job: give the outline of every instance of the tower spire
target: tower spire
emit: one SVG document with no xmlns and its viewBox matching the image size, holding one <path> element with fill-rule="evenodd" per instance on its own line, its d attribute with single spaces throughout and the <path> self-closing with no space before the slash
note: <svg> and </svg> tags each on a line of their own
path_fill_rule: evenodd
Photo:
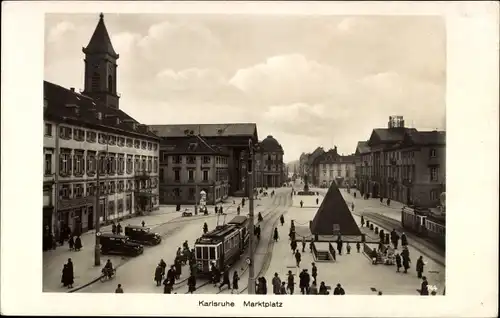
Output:
<svg viewBox="0 0 500 318">
<path fill-rule="evenodd" d="M 105 53 L 109 54 L 112 58 L 118 59 L 119 55 L 115 51 L 112 45 L 110 37 L 104 22 L 104 14 L 101 12 L 99 16 L 100 18 L 95 30 L 87 46 L 81 50 L 86 54 L 99 54 Z"/>
</svg>

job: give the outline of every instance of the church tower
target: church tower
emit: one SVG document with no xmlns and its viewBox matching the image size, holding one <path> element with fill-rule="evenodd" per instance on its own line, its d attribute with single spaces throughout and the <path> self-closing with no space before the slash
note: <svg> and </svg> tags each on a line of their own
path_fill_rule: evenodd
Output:
<svg viewBox="0 0 500 318">
<path fill-rule="evenodd" d="M 108 107 L 119 109 L 119 97 L 117 93 L 117 60 L 120 56 L 114 50 L 112 43 L 104 22 L 104 16 L 101 12 L 99 21 L 95 30 L 87 46 L 81 49 L 85 55 L 84 64 L 85 62 L 84 89 L 82 93 L 94 99 L 98 100 Z"/>
</svg>

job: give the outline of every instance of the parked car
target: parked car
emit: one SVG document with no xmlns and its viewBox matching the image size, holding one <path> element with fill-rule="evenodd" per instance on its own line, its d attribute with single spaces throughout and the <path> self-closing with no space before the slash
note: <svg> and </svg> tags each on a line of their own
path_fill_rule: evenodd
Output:
<svg viewBox="0 0 500 318">
<path fill-rule="evenodd" d="M 137 243 L 131 242 L 128 237 L 120 235 L 105 233 L 100 233 L 100 245 L 102 254 L 114 254 L 130 256 L 137 256 L 143 253 L 143 246 Z"/>
<path fill-rule="evenodd" d="M 131 242 L 134 242 L 147 245 L 156 245 L 160 243 L 162 239 L 160 235 L 157 233 L 152 232 L 150 228 L 146 227 L 138 226 L 127 225 L 124 230 L 124 234 L 128 237 Z"/>
</svg>

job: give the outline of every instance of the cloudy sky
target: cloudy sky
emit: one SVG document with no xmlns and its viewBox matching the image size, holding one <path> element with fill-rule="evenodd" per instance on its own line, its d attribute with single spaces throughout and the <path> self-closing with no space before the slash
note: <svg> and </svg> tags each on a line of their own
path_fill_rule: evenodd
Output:
<svg viewBox="0 0 500 318">
<path fill-rule="evenodd" d="M 368 139 L 372 129 L 386 127 L 389 115 L 403 115 L 408 126 L 420 129 L 445 129 L 446 37 L 444 20 L 437 17 L 356 16 L 350 17 L 338 16 L 179 15 L 105 14 L 105 21 L 115 49 L 120 55 L 118 71 L 118 90 L 121 94 L 120 107 L 139 121 L 148 124 L 256 122 L 260 139 L 272 134 L 284 147 L 286 161 L 296 160 L 302 152 L 311 152 L 318 146 L 330 148 L 337 144 L 340 153 L 354 153 L 357 141 Z M 99 18 L 97 14 L 51 14 L 46 16 L 44 79 L 68 87 L 83 88 L 83 58 L 82 47 L 87 45 Z"/>
</svg>

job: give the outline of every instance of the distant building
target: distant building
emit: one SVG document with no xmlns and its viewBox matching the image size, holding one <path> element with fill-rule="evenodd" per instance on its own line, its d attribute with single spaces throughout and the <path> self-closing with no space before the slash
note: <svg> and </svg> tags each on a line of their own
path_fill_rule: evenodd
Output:
<svg viewBox="0 0 500 318">
<path fill-rule="evenodd" d="M 310 154 L 306 153 L 302 153 L 299 159 L 299 168 L 298 175 L 302 178 L 306 175 L 308 158 Z"/>
<path fill-rule="evenodd" d="M 371 193 L 372 197 L 390 198 L 408 204 L 414 204 L 426 207 L 433 207 L 439 205 L 441 192 L 445 192 L 446 174 L 446 133 L 442 131 L 418 131 L 417 129 L 404 127 L 404 119 L 400 116 L 390 116 L 387 129 L 374 129 L 366 145 L 368 148 L 357 150 L 358 159 L 360 169 L 358 177 L 359 182 L 358 187 L 361 191 Z"/>
<path fill-rule="evenodd" d="M 359 190 L 361 184 L 365 184 L 371 174 L 369 170 L 370 167 L 368 165 L 371 160 L 371 155 L 370 148 L 368 145 L 368 141 L 359 141 L 356 148 L 355 155 L 354 153 L 355 159 L 355 172 L 356 186 Z"/>
<path fill-rule="evenodd" d="M 318 171 L 315 170 L 319 167 L 314 165 L 314 161 L 315 161 L 317 157 L 319 157 L 325 153 L 324 149 L 322 147 L 318 147 L 308 156 L 306 166 L 306 175 L 307 173 L 309 179 L 308 180 L 309 184 L 317 186 L 319 186 Z"/>
<path fill-rule="evenodd" d="M 285 175 L 286 171 L 283 161 L 284 152 L 282 146 L 276 139 L 269 135 L 263 141 L 259 142 L 259 151 L 255 155 L 255 187 L 280 187 L 284 183 L 286 179 Z"/>
<path fill-rule="evenodd" d="M 143 125 L 119 109 L 119 96 L 117 92 L 117 60 L 119 56 L 113 48 L 101 14 L 100 19 L 89 43 L 83 50 L 85 54 L 85 82 L 83 92 L 79 93 L 73 88 L 68 89 L 46 81 L 43 82 L 44 102 L 44 148 L 43 219 L 44 235 L 48 232 L 53 232 L 57 238 L 62 228 L 68 226 L 76 234 L 93 229 L 97 218 L 97 200 L 99 207 L 100 222 L 105 223 L 135 214 L 151 211 L 158 208 L 158 170 L 159 138 Z M 95 198 L 99 186 L 99 199 Z M 97 173 L 101 179 L 97 185 Z"/>
<path fill-rule="evenodd" d="M 353 155 L 344 156 L 337 153 L 337 146 L 320 155 L 313 161 L 314 180 L 317 180 L 317 185 L 321 187 L 328 188 L 334 181 L 338 187 L 349 187 L 355 185 L 355 156 Z"/>
<path fill-rule="evenodd" d="M 255 123 L 222 123 L 220 124 L 196 124 L 174 125 L 151 125 L 150 127 L 153 132 L 162 139 L 161 144 L 162 149 L 167 150 L 169 146 L 184 142 L 187 140 L 192 140 L 192 136 L 200 136 L 209 146 L 216 146 L 222 149 L 227 156 L 227 160 L 228 184 L 229 188 L 228 192 L 229 196 L 247 196 L 247 169 L 246 165 L 249 152 L 249 140 L 251 139 L 254 144 L 258 144 L 257 128 Z M 163 189 L 176 189 L 170 184 L 168 184 L 166 179 L 163 185 Z M 170 194 L 166 197 L 174 195 Z"/>
<path fill-rule="evenodd" d="M 215 205 L 228 197 L 229 191 L 228 156 L 228 152 L 215 145 L 210 145 L 198 135 L 179 139 L 166 139 L 160 147 L 160 172 L 159 176 L 160 188 L 160 204 L 194 204 L 199 201 L 201 190 L 205 191 L 207 195 L 207 203 Z"/>
</svg>

